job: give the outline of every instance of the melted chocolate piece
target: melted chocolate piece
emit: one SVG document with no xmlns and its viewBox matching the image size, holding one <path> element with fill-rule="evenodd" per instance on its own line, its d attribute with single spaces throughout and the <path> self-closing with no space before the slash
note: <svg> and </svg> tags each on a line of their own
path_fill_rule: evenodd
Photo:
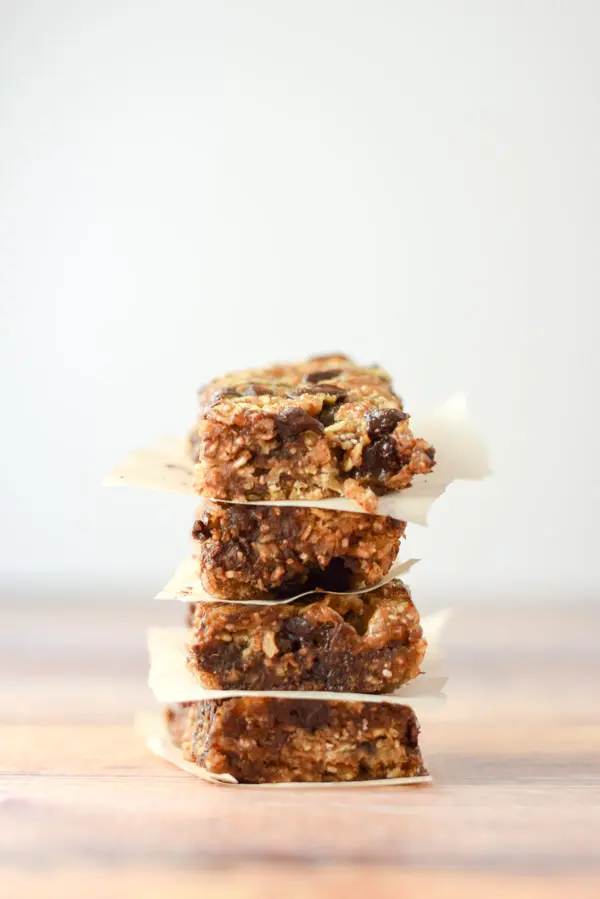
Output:
<svg viewBox="0 0 600 899">
<path fill-rule="evenodd" d="M 389 437 L 383 437 L 363 450 L 362 463 L 358 471 L 361 476 L 370 477 L 381 481 L 389 474 L 395 474 L 402 468 L 403 462 L 393 438 Z"/>
<path fill-rule="evenodd" d="M 269 708 L 269 717 L 273 728 L 287 727 L 291 726 L 310 730 L 314 730 L 326 726 L 330 721 L 330 709 L 327 701 L 311 700 L 299 701 L 281 700 L 276 703 L 272 703 Z"/>
<path fill-rule="evenodd" d="M 319 415 L 319 420 L 325 428 L 335 423 L 335 410 L 344 402 L 344 398 L 338 398 L 335 403 L 331 404 L 324 403 L 321 413 Z"/>
<path fill-rule="evenodd" d="M 260 384 L 250 383 L 246 384 L 239 395 L 247 397 L 252 396 L 260 396 L 267 395 L 272 396 L 276 394 L 269 386 Z"/>
<path fill-rule="evenodd" d="M 332 369 L 330 370 L 318 371 L 307 374 L 304 378 L 305 382 L 313 384 L 336 377 L 342 373 L 342 369 Z"/>
<path fill-rule="evenodd" d="M 408 414 L 396 409 L 384 409 L 371 412 L 366 416 L 366 420 L 369 436 L 372 440 L 376 440 L 392 432 L 399 423 L 408 419 Z"/>
<path fill-rule="evenodd" d="M 327 650 L 335 629 L 329 624 L 314 625 L 304 618 L 298 616 L 285 619 L 281 622 L 279 632 L 276 637 L 276 642 L 279 649 L 283 654 L 290 653 L 296 653 L 303 649 L 316 650 Z M 335 677 L 336 670 L 327 673 Z"/>
<path fill-rule="evenodd" d="M 303 410 L 299 408 L 290 407 L 284 410 L 275 417 L 275 423 L 278 435 L 283 438 L 293 438 L 305 431 L 310 431 L 320 435 L 324 433 L 324 428 L 320 421 Z"/>
</svg>

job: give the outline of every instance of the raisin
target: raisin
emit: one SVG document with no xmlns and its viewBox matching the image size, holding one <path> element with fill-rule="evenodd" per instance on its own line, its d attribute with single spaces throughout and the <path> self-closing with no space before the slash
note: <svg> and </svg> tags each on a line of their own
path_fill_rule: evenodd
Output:
<svg viewBox="0 0 600 899">
<path fill-rule="evenodd" d="M 366 416 L 369 437 L 374 441 L 392 432 L 399 423 L 408 419 L 408 414 L 396 409 L 384 409 L 371 412 Z"/>
<path fill-rule="evenodd" d="M 293 438 L 305 431 L 311 431 L 319 435 L 323 433 L 324 428 L 320 421 L 303 410 L 299 408 L 290 407 L 285 409 L 275 417 L 275 423 L 277 432 L 281 438 Z"/>
<path fill-rule="evenodd" d="M 329 369 L 331 370 L 318 371 L 307 374 L 303 379 L 305 382 L 313 384 L 336 377 L 342 373 L 342 369 Z"/>
</svg>

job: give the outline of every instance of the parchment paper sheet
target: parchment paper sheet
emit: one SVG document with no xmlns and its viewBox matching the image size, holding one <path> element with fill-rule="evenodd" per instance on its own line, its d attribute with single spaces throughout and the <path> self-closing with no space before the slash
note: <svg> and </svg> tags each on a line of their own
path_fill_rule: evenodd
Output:
<svg viewBox="0 0 600 899">
<path fill-rule="evenodd" d="M 412 559 L 404 562 L 396 561 L 386 576 L 375 585 L 357 590 L 339 592 L 330 590 L 312 590 L 304 591 L 284 600 L 225 600 L 214 597 L 203 588 L 201 581 L 196 572 L 196 562 L 194 557 L 188 557 L 180 566 L 166 586 L 154 597 L 159 600 L 178 600 L 186 602 L 216 602 L 245 605 L 276 605 L 289 603 L 313 594 L 316 602 L 319 598 L 319 594 L 330 593 L 336 595 L 354 595 L 368 593 L 407 573 L 419 560 Z"/>
<path fill-rule="evenodd" d="M 440 672 L 440 637 L 449 616 L 449 610 L 442 610 L 432 615 L 424 617 L 422 621 L 423 632 L 428 645 L 424 666 L 427 673 L 402 686 L 395 692 L 384 694 L 369 694 L 291 690 L 263 691 L 208 689 L 199 684 L 186 666 L 187 649 L 191 632 L 186 628 L 152 628 L 148 630 L 148 645 L 150 658 L 149 685 L 157 700 L 166 704 L 182 702 L 250 696 L 316 700 L 338 700 L 380 702 L 388 702 L 411 706 L 417 715 L 440 708 L 444 705 L 445 697 L 442 691 L 447 680 Z"/>
<path fill-rule="evenodd" d="M 491 474 L 485 445 L 467 409 L 465 397 L 459 393 L 429 413 L 412 416 L 411 425 L 413 432 L 425 438 L 436 447 L 436 465 L 432 473 L 426 476 L 417 476 L 410 488 L 388 494 L 380 498 L 377 513 L 417 524 L 426 524 L 428 512 L 433 502 L 443 494 L 449 484 L 458 479 L 478 480 Z M 182 493 L 197 496 L 194 490 L 194 465 L 186 455 L 185 440 L 165 439 L 149 449 L 134 451 L 104 479 L 104 485 L 124 485 Z M 322 500 L 251 501 L 253 505 L 303 506 L 365 513 L 364 509 L 352 500 L 341 496 Z"/>
<path fill-rule="evenodd" d="M 386 786 L 394 786 L 429 783 L 433 780 L 430 775 L 407 778 L 393 778 L 367 781 L 312 783 L 301 782 L 293 783 L 259 784 L 241 784 L 228 774 L 212 774 L 199 766 L 184 759 L 183 754 L 171 741 L 168 732 L 160 715 L 144 713 L 137 716 L 135 725 L 138 732 L 143 738 L 148 749 L 155 755 L 169 762 L 182 770 L 203 780 L 219 785 L 258 788 L 336 788 Z"/>
</svg>

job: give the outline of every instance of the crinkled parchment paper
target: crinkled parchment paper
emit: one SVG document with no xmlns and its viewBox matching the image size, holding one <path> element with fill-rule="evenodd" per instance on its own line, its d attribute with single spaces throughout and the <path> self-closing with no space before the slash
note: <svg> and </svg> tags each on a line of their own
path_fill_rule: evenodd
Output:
<svg viewBox="0 0 600 899">
<path fill-rule="evenodd" d="M 180 566 L 166 586 L 159 592 L 155 598 L 161 600 L 178 600 L 186 602 L 215 602 L 245 605 L 258 605 L 285 604 L 313 594 L 316 602 L 319 598 L 319 594 L 350 595 L 356 595 L 371 592 L 408 572 L 419 560 L 412 559 L 404 562 L 396 561 L 386 576 L 373 586 L 365 588 L 339 592 L 331 590 L 309 590 L 301 592 L 283 600 L 228 600 L 215 597 L 210 594 L 203 588 L 202 583 L 196 572 L 197 564 L 193 556 L 187 558 Z"/>
<path fill-rule="evenodd" d="M 392 693 L 380 694 L 366 694 L 320 691 L 282 690 L 265 691 L 208 689 L 199 684 L 186 664 L 190 632 L 188 628 L 149 628 L 148 633 L 148 645 L 150 658 L 149 685 L 158 701 L 165 704 L 213 699 L 251 696 L 316 700 L 343 700 L 369 702 L 388 702 L 411 706 L 417 715 L 441 707 L 444 703 L 445 697 L 442 691 L 447 679 L 439 673 L 440 654 L 439 647 L 441 634 L 449 616 L 449 610 L 442 610 L 422 619 L 423 631 L 428 647 L 423 666 L 427 673 L 404 685 Z"/>
<path fill-rule="evenodd" d="M 167 761 L 184 771 L 201 779 L 215 784 L 251 788 L 324 788 L 394 786 L 429 783 L 433 780 L 430 775 L 405 778 L 394 778 L 375 780 L 330 782 L 318 783 L 300 782 L 265 784 L 241 784 L 230 774 L 214 774 L 185 759 L 182 751 L 173 744 L 160 714 L 143 714 L 137 715 L 136 729 L 143 738 L 148 749 L 155 755 Z"/>
<path fill-rule="evenodd" d="M 411 425 L 413 432 L 423 437 L 436 447 L 436 465 L 431 474 L 416 477 L 411 487 L 384 495 L 379 500 L 377 513 L 417 524 L 426 524 L 428 512 L 433 502 L 443 494 L 450 483 L 458 479 L 478 480 L 490 474 L 488 457 L 484 442 L 470 415 L 463 395 L 456 395 L 429 413 L 411 416 Z M 104 485 L 122 485 L 182 493 L 197 496 L 194 489 L 194 465 L 186 454 L 185 440 L 165 439 L 149 449 L 134 451 L 104 479 Z M 354 501 L 342 496 L 319 500 L 251 501 L 251 505 L 272 505 L 321 508 L 365 513 L 364 509 Z"/>
</svg>

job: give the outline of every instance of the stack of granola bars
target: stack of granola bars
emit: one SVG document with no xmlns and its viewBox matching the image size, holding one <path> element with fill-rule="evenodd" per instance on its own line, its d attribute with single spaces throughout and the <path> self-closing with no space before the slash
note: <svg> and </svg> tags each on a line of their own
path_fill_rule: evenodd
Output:
<svg viewBox="0 0 600 899">
<path fill-rule="evenodd" d="M 385 371 L 377 367 L 360 368 L 345 356 L 337 355 L 257 371 L 237 372 L 214 381 L 200 393 L 201 411 L 188 445 L 194 464 L 194 491 L 204 499 L 193 528 L 194 553 L 185 588 L 174 592 L 191 600 L 184 658 L 175 652 L 173 665 L 186 666 L 186 687 L 167 711 L 168 739 L 190 764 L 209 777 L 241 783 L 336 782 L 400 779 L 401 783 L 428 779 L 419 748 L 415 705 L 400 688 L 420 674 L 426 648 L 419 616 L 405 585 L 393 575 L 406 522 L 378 512 L 381 498 L 404 491 L 430 472 L 435 464 L 435 448 L 411 430 L 410 420 Z M 165 675 L 166 667 L 154 658 L 155 682 Z"/>
</svg>

